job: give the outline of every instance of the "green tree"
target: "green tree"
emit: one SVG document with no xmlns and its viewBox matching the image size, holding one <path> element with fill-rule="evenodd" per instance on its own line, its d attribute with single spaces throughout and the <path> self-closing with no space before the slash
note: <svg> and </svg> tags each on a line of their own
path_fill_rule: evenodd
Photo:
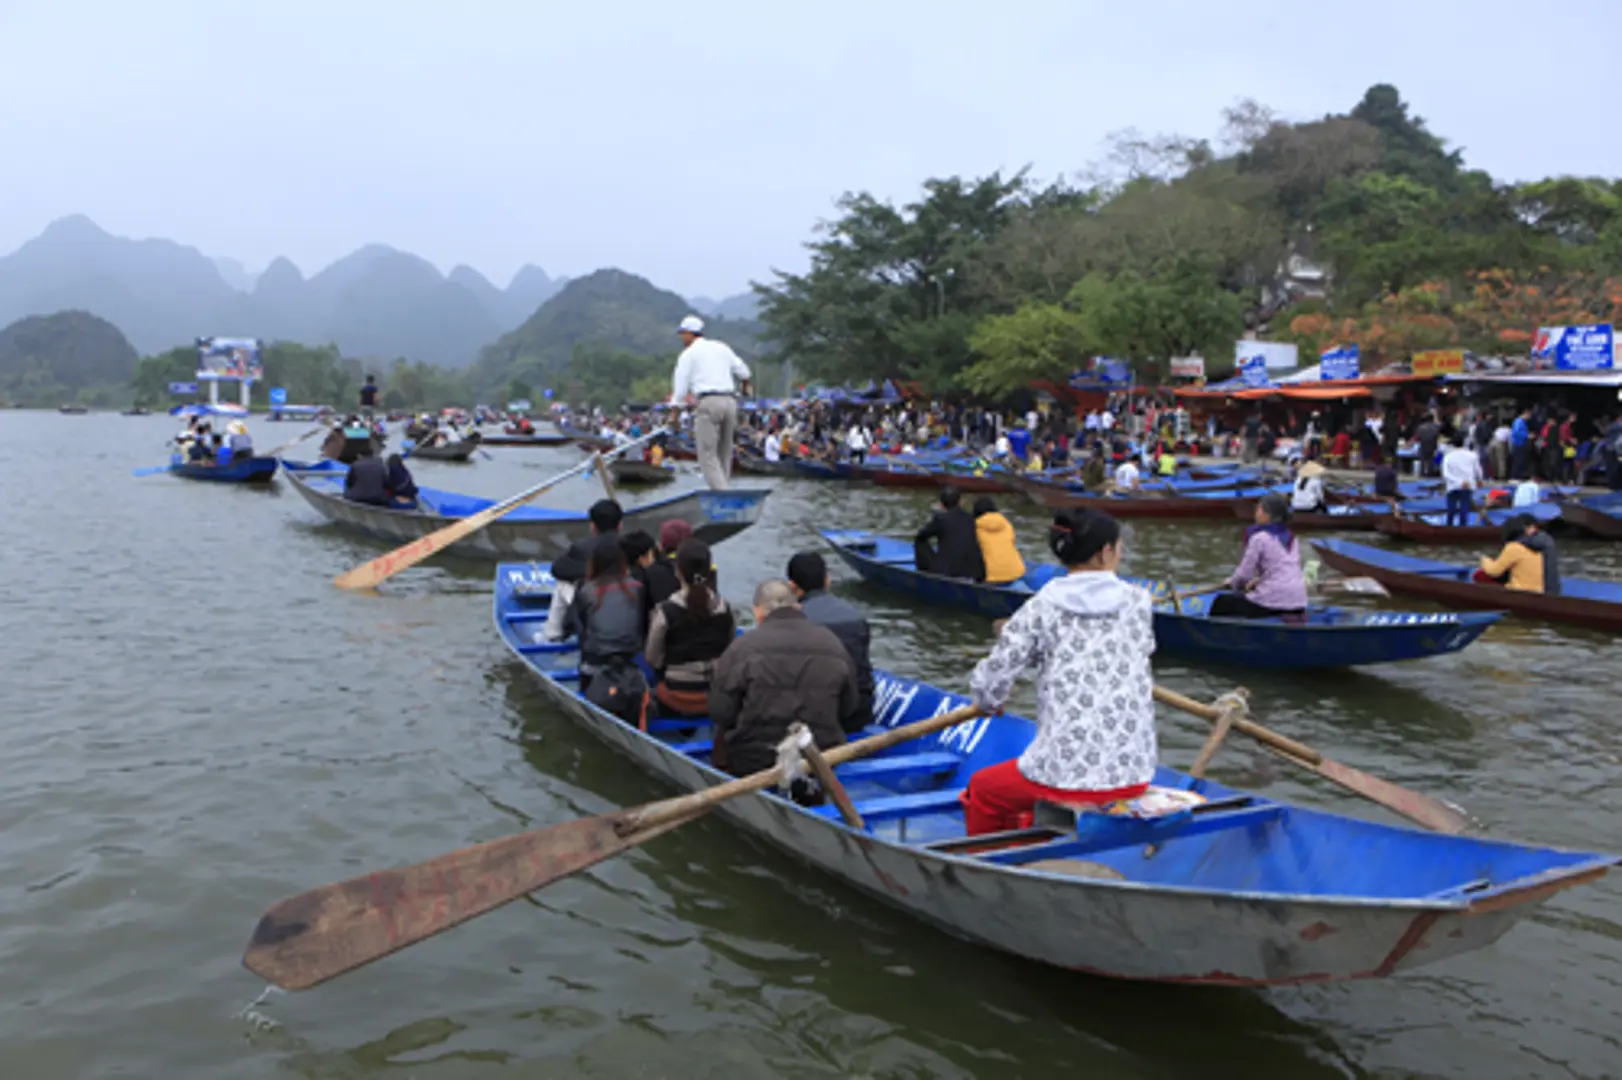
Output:
<svg viewBox="0 0 1622 1080">
<path fill-rule="evenodd" d="M 998 398 L 1042 379 L 1063 381 L 1098 351 L 1085 317 L 1058 304 L 1037 301 L 1025 305 L 1010 314 L 990 316 L 980 322 L 969 342 L 978 360 L 963 372 L 962 384 L 978 393 Z"/>
</svg>

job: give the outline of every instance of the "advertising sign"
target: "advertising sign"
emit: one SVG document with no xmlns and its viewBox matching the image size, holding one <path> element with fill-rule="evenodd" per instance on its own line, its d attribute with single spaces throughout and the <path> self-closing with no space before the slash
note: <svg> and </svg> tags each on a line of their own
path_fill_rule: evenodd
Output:
<svg viewBox="0 0 1622 1080">
<path fill-rule="evenodd" d="M 1578 371 L 1607 370 L 1614 366 L 1615 344 L 1612 324 L 1539 327 L 1533 342 L 1532 355 L 1535 359 L 1547 360 L 1552 358 L 1554 367 L 1559 370 Z"/>
<path fill-rule="evenodd" d="M 260 358 L 261 344 L 257 338 L 208 337 L 195 340 L 199 359 L 197 375 L 198 380 L 259 380 L 264 376 Z"/>
<path fill-rule="evenodd" d="M 1246 385 L 1253 387 L 1262 387 L 1268 385 L 1267 358 L 1263 352 L 1252 355 L 1239 357 L 1237 363 L 1241 378 Z"/>
<path fill-rule="evenodd" d="M 1320 378 L 1325 381 L 1356 380 L 1360 374 L 1360 346 L 1356 344 L 1333 347 L 1320 353 Z"/>
<path fill-rule="evenodd" d="M 1190 356 L 1188 357 L 1175 357 L 1170 360 L 1170 375 L 1175 378 L 1185 378 L 1196 379 L 1205 377 L 1205 362 L 1202 356 Z"/>
<path fill-rule="evenodd" d="M 287 390 L 283 387 L 270 388 L 269 395 L 269 404 L 276 406 L 286 405 L 287 401 Z"/>
<path fill-rule="evenodd" d="M 1421 351 L 1413 354 L 1411 363 L 1412 373 L 1416 376 L 1431 376 L 1462 373 L 1464 368 L 1464 351 L 1455 349 Z"/>
<path fill-rule="evenodd" d="M 1294 343 L 1267 342 L 1258 340 L 1240 340 L 1235 342 L 1235 368 L 1243 370 L 1242 359 L 1259 355 L 1263 356 L 1267 370 L 1293 370 L 1299 366 L 1299 349 Z"/>
</svg>

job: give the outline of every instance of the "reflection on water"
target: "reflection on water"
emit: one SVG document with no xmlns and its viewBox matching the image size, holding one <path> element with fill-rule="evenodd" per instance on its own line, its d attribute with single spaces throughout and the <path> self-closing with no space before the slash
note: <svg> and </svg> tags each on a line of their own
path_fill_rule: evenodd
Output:
<svg viewBox="0 0 1622 1080">
<path fill-rule="evenodd" d="M 0 818 L 9 843 L 0 871 L 0 956 L 14 992 L 0 1003 L 7 1076 L 716 1076 L 1025 1077 L 1059 1071 L 1135 1079 L 1213 1073 L 1213 1062 L 1242 1062 L 1246 1076 L 1615 1076 L 1622 983 L 1622 888 L 1613 880 L 1560 896 L 1494 947 L 1400 980 L 1259 993 L 1125 985 L 1050 970 L 958 942 L 810 870 L 719 821 L 702 821 L 328 986 L 256 1005 L 268 1027 L 243 1011 L 264 985 L 236 966 L 246 935 L 268 902 L 303 888 L 510 833 L 669 795 L 551 707 L 491 632 L 487 565 L 453 559 L 408 571 L 377 596 L 339 593 L 330 578 L 383 550 L 327 524 L 281 484 L 264 493 L 129 474 L 160 459 L 170 420 L 0 413 L 0 477 L 10 514 L 0 521 L 0 627 L 8 646 L 0 743 Z M 1244 684 L 1262 721 L 1344 762 L 1462 804 L 1499 834 L 1573 846 L 1615 845 L 1622 834 L 1609 636 L 1510 620 L 1461 654 L 1392 669 L 1302 676 L 1157 663 L 1159 681 L 1201 698 Z M 758 526 L 716 548 L 722 591 L 736 604 L 828 526 L 911 533 L 929 510 L 930 494 L 782 481 Z M 991 640 L 985 619 L 910 604 L 852 581 L 836 566 L 836 589 L 871 612 L 879 664 L 958 689 Z M 1128 570 L 1196 586 L 1223 578 L 1240 552 L 1238 523 L 1130 526 Z M 497 449 L 473 467 L 419 464 L 421 482 L 499 498 L 579 461 L 575 450 Z M 1212 771 L 1275 796 L 1380 818 L 1383 813 L 1231 737 Z M 1561 551 L 1573 574 L 1622 576 L 1617 547 L 1570 542 Z M 1165 713 L 1161 737 L 1167 761 L 1186 765 L 1206 734 L 1202 723 Z M 1028 557 L 1043 557 L 1043 516 L 1004 495 Z M 570 480 L 548 502 L 583 510 L 601 488 Z M 300 429 L 256 424 L 256 438 L 272 446 Z"/>
</svg>

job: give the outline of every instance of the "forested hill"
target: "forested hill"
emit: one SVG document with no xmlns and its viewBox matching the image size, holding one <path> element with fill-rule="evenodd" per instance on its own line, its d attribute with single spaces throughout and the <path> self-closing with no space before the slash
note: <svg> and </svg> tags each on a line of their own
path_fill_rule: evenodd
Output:
<svg viewBox="0 0 1622 1080">
<path fill-rule="evenodd" d="M 0 330 L 0 402 L 33 407 L 55 406 L 66 401 L 83 400 L 86 404 L 112 405 L 127 398 L 127 386 L 137 362 L 137 353 L 118 328 L 102 318 L 80 311 L 66 311 L 47 315 L 23 317 Z"/>
<path fill-rule="evenodd" d="M 1346 113 L 1293 124 L 1250 101 L 1227 110 L 1220 141 L 1129 133 L 1116 137 L 1105 160 L 1088 168 L 1089 184 L 1039 186 L 1026 176 L 928 180 L 917 201 L 899 208 L 860 192 L 839 201 L 840 216 L 809 243 L 811 270 L 781 275 L 759 290 L 768 343 L 777 355 L 794 357 L 802 374 L 837 380 L 903 376 L 937 389 L 1010 390 L 1037 378 L 1062 378 L 1099 354 L 1132 360 L 1144 379 L 1164 378 L 1169 358 L 1200 353 L 1215 375 L 1231 365 L 1234 341 L 1248 326 L 1313 351 L 1341 341 L 1361 344 L 1365 366 L 1406 359 L 1414 349 L 1454 346 L 1523 353 L 1533 326 L 1622 320 L 1622 187 L 1615 178 L 1556 177 L 1525 183 L 1507 183 L 1466 167 L 1463 156 L 1409 109 L 1394 86 L 1377 85 Z"/>
</svg>

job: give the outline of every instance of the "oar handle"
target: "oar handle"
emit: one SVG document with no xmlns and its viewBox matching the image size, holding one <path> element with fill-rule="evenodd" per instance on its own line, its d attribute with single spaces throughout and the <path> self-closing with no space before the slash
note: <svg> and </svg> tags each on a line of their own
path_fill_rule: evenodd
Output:
<svg viewBox="0 0 1622 1080">
<path fill-rule="evenodd" d="M 1323 761 L 1322 755 L 1312 748 L 1247 719 L 1237 718 L 1232 723 L 1233 728 L 1278 751 L 1315 767 Z M 1222 717 L 1222 711 L 1214 706 L 1202 703 L 1172 690 L 1157 685 L 1153 688 L 1155 700 L 1214 723 Z"/>
<path fill-rule="evenodd" d="M 620 828 L 621 835 L 654 827 L 672 820 L 688 818 L 726 800 L 761 791 L 778 783 L 781 778 L 781 768 L 773 767 L 702 791 L 652 804 L 626 816 Z M 829 750 L 822 755 L 830 767 L 871 755 L 899 744 L 931 734 L 982 715 L 985 710 L 971 704 L 936 717 L 920 721 Z"/>
</svg>

